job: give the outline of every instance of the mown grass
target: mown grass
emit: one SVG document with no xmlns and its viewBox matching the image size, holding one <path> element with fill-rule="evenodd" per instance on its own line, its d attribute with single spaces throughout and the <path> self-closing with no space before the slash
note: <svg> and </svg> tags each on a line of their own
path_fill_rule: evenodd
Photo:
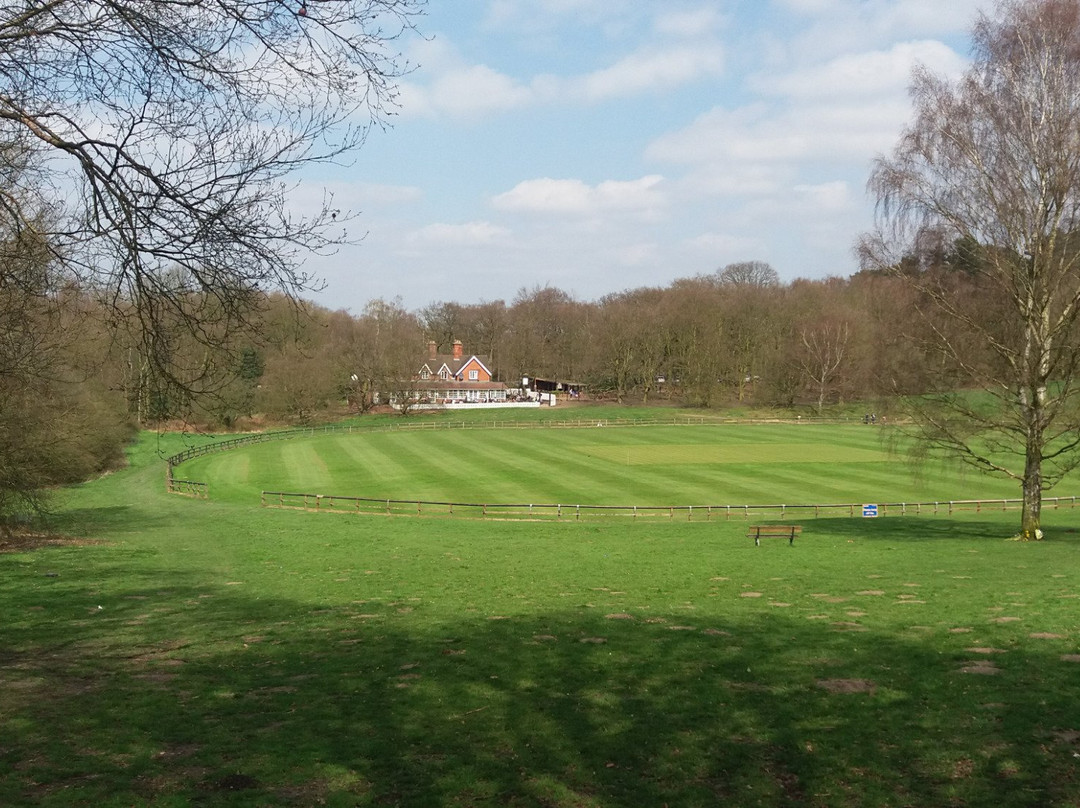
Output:
<svg viewBox="0 0 1080 808">
<path fill-rule="evenodd" d="M 335 433 L 306 439 L 265 443 L 184 462 L 177 473 L 208 483 L 215 499 L 253 504 L 263 490 L 381 498 L 463 502 L 596 504 L 656 506 L 832 503 L 874 501 L 895 502 L 1017 497 L 1017 483 L 935 464 L 912 470 L 903 458 L 884 449 L 883 430 L 859 424 L 726 424 L 718 425 L 567 428 L 479 431 L 464 429 L 418 432 Z"/>
<path fill-rule="evenodd" d="M 341 516 L 269 511 L 227 500 L 195 501 L 163 494 L 161 460 L 174 438 L 136 446 L 132 468 L 60 494 L 53 529 L 103 542 L 0 554 L 0 804 L 56 806 L 316 805 L 357 806 L 1074 805 L 1080 802 L 1079 512 L 1047 512 L 1047 542 L 1029 544 L 1001 541 L 1015 529 L 1016 514 L 971 514 L 956 519 L 810 520 L 793 548 L 778 540 L 755 548 L 742 522 L 649 524 L 536 524 Z"/>
</svg>

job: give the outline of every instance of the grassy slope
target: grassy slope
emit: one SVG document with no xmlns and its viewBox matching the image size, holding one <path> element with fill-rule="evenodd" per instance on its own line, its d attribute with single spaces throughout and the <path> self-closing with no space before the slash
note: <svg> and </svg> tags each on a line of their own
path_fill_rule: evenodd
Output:
<svg viewBox="0 0 1080 808">
<path fill-rule="evenodd" d="M 810 523 L 794 549 L 778 541 L 755 548 L 740 523 L 633 525 L 520 524 L 316 516 L 165 496 L 160 463 L 142 446 L 133 468 L 63 493 L 57 528 L 107 540 L 106 544 L 0 555 L 0 805 L 536 805 L 561 806 L 718 805 L 1074 805 L 1080 798 L 1075 753 L 1080 752 L 1080 707 L 1077 703 L 1080 516 L 1068 510 L 1047 514 L 1050 540 L 1033 546 L 999 541 L 1014 528 L 1015 514 L 950 520 L 823 520 Z"/>
</svg>

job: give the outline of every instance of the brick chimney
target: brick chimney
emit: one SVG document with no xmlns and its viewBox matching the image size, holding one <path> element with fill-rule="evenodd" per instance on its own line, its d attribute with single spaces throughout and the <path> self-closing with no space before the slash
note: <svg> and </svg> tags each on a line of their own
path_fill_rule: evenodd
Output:
<svg viewBox="0 0 1080 808">
<path fill-rule="evenodd" d="M 463 348 L 462 344 L 460 340 L 454 340 L 453 345 L 453 359 L 458 360 L 462 359 L 463 352 Z"/>
<path fill-rule="evenodd" d="M 435 360 L 437 356 L 437 346 L 436 341 L 432 340 L 428 342 L 428 352 L 430 360 Z"/>
</svg>

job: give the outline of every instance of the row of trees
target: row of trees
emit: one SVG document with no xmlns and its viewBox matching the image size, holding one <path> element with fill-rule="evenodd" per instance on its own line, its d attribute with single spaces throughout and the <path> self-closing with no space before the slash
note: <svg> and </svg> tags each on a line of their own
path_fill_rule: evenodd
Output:
<svg viewBox="0 0 1080 808">
<path fill-rule="evenodd" d="M 366 412 L 392 394 L 404 398 L 431 340 L 445 353 L 459 339 L 468 352 L 486 356 L 496 377 L 515 387 L 522 377 L 553 379 L 585 390 L 592 398 L 710 407 L 737 404 L 760 406 L 805 406 L 821 412 L 827 404 L 927 392 L 939 384 L 960 384 L 958 374 L 943 380 L 941 364 L 923 340 L 919 310 L 928 300 L 910 281 L 891 272 L 864 271 L 852 277 L 782 284 L 767 263 L 732 264 L 712 274 L 680 280 L 665 288 L 638 288 L 586 303 L 552 287 L 521 291 L 514 300 L 475 303 L 439 302 L 412 313 L 397 304 L 374 300 L 358 316 L 310 305 L 301 317 L 282 296 L 268 298 L 263 328 L 239 350 L 234 379 L 215 396 L 198 398 L 188 416 L 225 426 L 259 414 L 278 421 L 305 421 L 329 410 Z M 918 270 L 924 283 L 934 276 L 950 286 L 957 298 L 981 299 L 976 278 L 961 267 L 959 249 Z M 970 357 L 986 356 L 986 345 L 972 344 Z M 996 308 L 985 308 L 986 318 L 997 317 Z"/>
</svg>

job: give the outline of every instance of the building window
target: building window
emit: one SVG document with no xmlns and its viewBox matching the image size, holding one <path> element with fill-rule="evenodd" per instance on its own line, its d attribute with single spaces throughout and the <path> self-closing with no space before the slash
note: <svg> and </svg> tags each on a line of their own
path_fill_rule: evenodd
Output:
<svg viewBox="0 0 1080 808">
<path fill-rule="evenodd" d="M 427 369 L 423 369 L 420 374 L 420 378 L 423 380 L 428 380 L 430 377 L 430 373 Z"/>
<path fill-rule="evenodd" d="M 440 370 L 439 375 L 441 379 L 445 381 L 449 379 L 449 373 L 445 368 Z"/>
<path fill-rule="evenodd" d="M 469 370 L 469 381 L 479 381 L 479 370 Z"/>
</svg>

